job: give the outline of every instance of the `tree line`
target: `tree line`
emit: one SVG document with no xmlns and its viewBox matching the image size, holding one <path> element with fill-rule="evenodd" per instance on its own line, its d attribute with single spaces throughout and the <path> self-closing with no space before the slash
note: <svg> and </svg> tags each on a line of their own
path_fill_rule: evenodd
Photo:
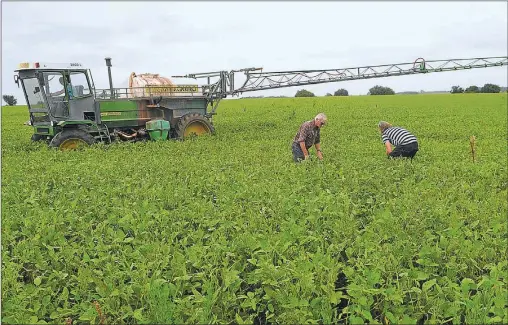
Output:
<svg viewBox="0 0 508 325">
<path fill-rule="evenodd" d="M 459 93 L 497 93 L 501 92 L 501 88 L 499 85 L 487 83 L 483 87 L 479 87 L 475 85 L 470 86 L 465 89 L 465 90 L 461 87 L 457 85 L 458 86 L 452 86 L 450 93 L 454 94 Z"/>
<path fill-rule="evenodd" d="M 508 90 L 499 86 L 499 85 L 487 83 L 483 87 L 479 87 L 474 85 L 469 87 L 464 90 L 461 86 L 453 86 L 450 93 L 499 93 L 502 91 L 508 91 Z M 369 89 L 367 95 L 394 95 L 396 94 L 393 88 L 377 85 Z M 295 97 L 315 97 L 315 94 L 307 90 L 303 89 L 296 92 Z M 348 90 L 340 88 L 332 95 L 331 93 L 327 93 L 326 96 L 348 96 Z M 402 94 L 418 94 L 418 92 L 403 92 Z"/>
<path fill-rule="evenodd" d="M 396 93 L 391 88 L 378 85 L 375 86 L 369 89 L 368 95 L 393 95 Z M 302 90 L 298 90 L 295 95 L 295 97 L 315 97 L 315 94 L 307 90 L 303 89 Z M 335 91 L 333 95 L 331 93 L 327 93 L 326 96 L 349 96 L 349 94 L 347 90 L 342 88 Z"/>
</svg>

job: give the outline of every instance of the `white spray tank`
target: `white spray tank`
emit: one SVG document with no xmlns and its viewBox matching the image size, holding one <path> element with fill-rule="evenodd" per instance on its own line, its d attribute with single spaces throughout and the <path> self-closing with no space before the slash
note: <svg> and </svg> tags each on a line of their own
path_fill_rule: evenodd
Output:
<svg viewBox="0 0 508 325">
<path fill-rule="evenodd" d="M 147 73 L 136 75 L 136 73 L 132 72 L 129 78 L 129 88 L 130 97 L 149 97 L 150 93 L 154 96 L 173 96 L 173 91 L 171 87 L 175 85 L 169 78 L 158 75 L 160 74 L 155 74 Z"/>
</svg>

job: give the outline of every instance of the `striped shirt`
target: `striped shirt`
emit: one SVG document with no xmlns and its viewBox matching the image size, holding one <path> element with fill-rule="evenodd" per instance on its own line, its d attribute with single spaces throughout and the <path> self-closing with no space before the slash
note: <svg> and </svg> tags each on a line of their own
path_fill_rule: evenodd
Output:
<svg viewBox="0 0 508 325">
<path fill-rule="evenodd" d="M 388 141 L 395 146 L 399 146 L 417 142 L 417 140 L 415 136 L 406 130 L 402 128 L 398 127 L 391 127 L 384 130 L 382 134 L 382 140 L 384 144 Z"/>
</svg>

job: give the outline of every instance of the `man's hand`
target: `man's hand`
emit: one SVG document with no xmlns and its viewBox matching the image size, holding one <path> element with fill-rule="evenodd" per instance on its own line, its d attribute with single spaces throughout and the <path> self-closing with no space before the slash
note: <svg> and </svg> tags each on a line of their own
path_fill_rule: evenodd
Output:
<svg viewBox="0 0 508 325">
<path fill-rule="evenodd" d="M 321 150 L 320 143 L 316 143 L 318 144 L 315 144 L 316 149 L 318 158 L 321 160 L 323 160 L 323 156 Z"/>
</svg>

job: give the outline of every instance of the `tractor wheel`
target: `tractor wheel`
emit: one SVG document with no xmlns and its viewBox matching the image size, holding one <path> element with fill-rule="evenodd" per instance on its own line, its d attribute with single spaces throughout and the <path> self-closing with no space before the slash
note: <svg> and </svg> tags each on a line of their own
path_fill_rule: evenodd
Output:
<svg viewBox="0 0 508 325">
<path fill-rule="evenodd" d="M 51 141 L 49 145 L 51 147 L 57 148 L 63 151 L 73 150 L 92 145 L 95 141 L 94 137 L 85 131 L 78 129 L 65 129 L 58 133 Z"/>
<path fill-rule="evenodd" d="M 193 135 L 200 135 L 208 133 L 212 135 L 215 131 L 213 124 L 204 116 L 200 114 L 196 113 L 192 113 L 183 116 L 180 118 L 175 130 L 176 138 L 183 139 Z"/>
<path fill-rule="evenodd" d="M 33 134 L 31 137 L 31 141 L 35 142 L 42 141 L 46 140 L 46 136 L 37 134 Z"/>
</svg>

